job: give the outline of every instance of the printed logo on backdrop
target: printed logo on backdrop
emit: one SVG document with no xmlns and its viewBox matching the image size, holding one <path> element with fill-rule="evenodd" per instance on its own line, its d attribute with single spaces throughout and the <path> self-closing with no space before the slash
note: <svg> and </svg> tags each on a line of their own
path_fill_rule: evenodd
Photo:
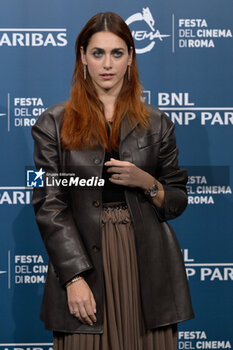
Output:
<svg viewBox="0 0 233 350">
<path fill-rule="evenodd" d="M 180 18 L 178 21 L 178 48 L 215 48 L 219 40 L 232 39 L 232 30 L 229 28 L 223 28 L 217 29 L 212 26 L 206 18 L 198 18 L 194 19 L 184 18 Z"/>
<path fill-rule="evenodd" d="M 40 254 L 30 254 L 32 255 L 24 254 L 16 254 L 9 250 L 5 257 L 5 270 L 1 269 L 0 274 L 1 285 L 5 285 L 10 290 L 14 285 L 25 284 L 41 284 L 45 283 L 48 268 L 47 261 L 47 257 Z"/>
<path fill-rule="evenodd" d="M 199 262 L 194 258 L 189 249 L 182 249 L 183 257 L 186 269 L 186 272 L 188 280 L 195 280 L 201 283 L 201 284 L 205 283 L 215 285 L 220 283 L 223 284 L 228 283 L 233 281 L 233 262 Z M 178 331 L 178 339 L 177 348 L 178 350 L 191 349 L 232 349 L 231 340 L 227 336 L 219 339 L 218 335 L 213 338 L 208 335 L 208 331 L 204 329 L 195 330 Z M 228 335 L 231 337 L 231 334 Z"/>
<path fill-rule="evenodd" d="M 33 343 L 29 342 L 31 343 L 0 343 L 0 350 L 53 350 L 53 343 L 41 343 L 35 342 L 37 343 Z"/>
<path fill-rule="evenodd" d="M 179 331 L 178 334 L 178 350 L 185 349 L 232 349 L 231 341 L 228 339 L 221 340 L 211 339 L 208 336 L 208 332 L 205 330 L 190 330 L 188 331 Z"/>
<path fill-rule="evenodd" d="M 158 95 L 157 106 L 167 114 L 173 122 L 179 125 L 190 125 L 192 122 L 197 121 L 204 126 L 226 126 L 233 125 L 233 107 L 228 107 L 220 106 L 216 107 L 210 106 L 209 107 L 203 106 L 198 106 L 192 99 L 189 92 L 159 92 Z"/>
<path fill-rule="evenodd" d="M 184 166 L 188 171 L 189 176 L 188 177 L 187 187 L 188 199 L 188 204 L 215 204 L 216 201 L 223 196 L 228 196 L 232 194 L 232 190 L 229 184 L 230 180 L 230 170 L 228 166 Z"/>
<path fill-rule="evenodd" d="M 162 41 L 166 38 L 170 37 L 170 34 L 161 34 L 159 30 L 155 25 L 155 21 L 153 16 L 149 8 L 150 7 L 142 8 L 142 12 L 139 12 L 132 15 L 125 21 L 128 26 L 132 29 L 132 35 L 135 41 L 136 45 L 136 54 L 142 54 L 151 51 L 154 47 L 157 40 Z"/>
<path fill-rule="evenodd" d="M 188 249 L 182 249 L 183 258 L 185 265 L 187 277 L 189 279 L 195 279 L 201 282 L 208 282 L 206 281 L 216 282 L 233 281 L 233 262 L 197 262 L 193 257 Z"/>
<path fill-rule="evenodd" d="M 41 343 L 35 342 L 36 343 L 29 342 L 31 343 L 27 343 L 23 342 L 25 343 L 0 343 L 0 350 L 53 350 L 53 343 Z"/>
<path fill-rule="evenodd" d="M 143 95 L 142 100 L 144 103 L 151 104 L 151 91 L 149 90 L 143 90 Z"/>
<path fill-rule="evenodd" d="M 11 285 L 11 271 L 10 265 L 11 267 L 10 255 L 10 251 L 8 251 L 8 253 L 1 254 L 1 258 L 0 273 L 0 280 L 1 288 L 3 288 L 3 286 L 9 289 L 10 289 Z"/>
<path fill-rule="evenodd" d="M 165 40 L 169 37 L 171 37 L 171 49 L 174 54 L 176 47 L 180 49 L 205 48 L 215 48 L 220 40 L 229 40 L 233 38 L 232 29 L 227 27 L 219 28 L 214 28 L 207 18 L 176 18 L 176 14 L 172 14 L 170 18 L 167 18 L 166 24 L 171 21 L 171 26 L 172 30 L 171 34 L 161 34 L 160 30 L 155 25 L 155 20 L 148 6 L 141 11 L 132 15 L 126 20 L 127 25 L 131 28 L 133 37 L 136 44 L 136 53 L 141 54 L 151 51 L 157 42 L 161 42 Z"/>
<path fill-rule="evenodd" d="M 32 194 L 32 190 L 31 189 L 24 186 L 1 186 L 0 189 L 0 205 L 30 205 L 31 203 Z"/>
<path fill-rule="evenodd" d="M 157 106 L 166 113 L 173 123 L 184 126 L 190 126 L 192 123 L 197 122 L 202 126 L 215 127 L 228 127 L 233 125 L 233 107 L 202 107 L 195 104 L 190 96 L 189 92 L 159 92 L 158 95 Z M 188 194 L 188 204 L 215 204 L 215 201 L 219 199 L 223 196 L 227 196 L 232 194 L 232 190 L 230 186 L 229 173 L 229 168 L 222 166 L 206 166 L 198 167 L 190 166 L 188 169 L 190 174 L 187 186 Z"/>
<path fill-rule="evenodd" d="M 37 47 L 63 47 L 67 45 L 67 28 L 0 28 L 0 47 Z"/>
<path fill-rule="evenodd" d="M 0 127 L 2 128 L 6 127 L 9 132 L 13 128 L 19 129 L 23 127 L 29 127 L 33 126 L 36 122 L 38 117 L 46 110 L 42 97 L 14 97 L 9 92 L 4 99 L 7 112 L 2 114 L 0 110 L 0 123 L 2 123 Z"/>
</svg>

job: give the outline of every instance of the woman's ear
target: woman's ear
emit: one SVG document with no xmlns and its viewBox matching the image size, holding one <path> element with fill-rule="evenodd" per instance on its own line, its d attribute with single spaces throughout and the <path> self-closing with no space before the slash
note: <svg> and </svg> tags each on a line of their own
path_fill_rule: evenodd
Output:
<svg viewBox="0 0 233 350">
<path fill-rule="evenodd" d="M 81 46 L 80 49 L 81 58 L 83 65 L 87 65 L 86 56 L 86 54 L 85 54 L 83 46 Z"/>
</svg>

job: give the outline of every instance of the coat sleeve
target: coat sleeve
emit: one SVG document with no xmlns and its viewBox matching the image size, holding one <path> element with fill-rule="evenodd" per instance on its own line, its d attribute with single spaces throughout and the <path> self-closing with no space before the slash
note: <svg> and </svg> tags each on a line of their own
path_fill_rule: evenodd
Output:
<svg viewBox="0 0 233 350">
<path fill-rule="evenodd" d="M 157 213 L 162 222 L 163 221 L 172 219 L 182 214 L 185 209 L 187 205 L 187 192 L 186 185 L 188 177 L 187 170 L 179 168 L 178 159 L 178 149 L 176 143 L 176 139 L 174 131 L 175 126 L 167 116 L 163 113 L 161 117 L 162 118 L 161 125 L 161 146 L 160 148 L 157 177 L 158 181 L 162 183 L 164 188 L 165 196 L 164 209 L 156 208 Z"/>
<path fill-rule="evenodd" d="M 92 266 L 72 215 L 71 209 L 69 205 L 68 196 L 66 191 L 63 186 L 57 187 L 49 187 L 44 185 L 44 187 L 38 188 L 34 188 L 32 203 L 33 203 L 37 223 L 48 254 L 61 284 L 65 284 L 76 275 L 92 268 Z M 61 154 L 59 136 L 59 132 L 55 123 L 53 116 L 49 113 L 44 112 L 40 117 L 37 122 L 32 128 L 32 135 L 34 139 L 34 159 L 35 165 L 38 170 L 42 168 L 44 172 L 55 173 L 59 173 L 61 169 Z"/>
</svg>

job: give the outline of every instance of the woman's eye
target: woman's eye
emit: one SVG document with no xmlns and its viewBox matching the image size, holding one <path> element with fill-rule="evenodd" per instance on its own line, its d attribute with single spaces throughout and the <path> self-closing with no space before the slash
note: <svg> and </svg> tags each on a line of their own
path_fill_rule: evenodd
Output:
<svg viewBox="0 0 233 350">
<path fill-rule="evenodd" d="M 93 54 L 94 57 L 98 58 L 102 56 L 102 52 L 98 51 L 94 51 Z"/>
<path fill-rule="evenodd" d="M 122 56 L 123 54 L 123 52 L 119 51 L 117 51 L 113 53 L 114 57 L 118 58 Z"/>
<path fill-rule="evenodd" d="M 101 51 L 94 51 L 92 54 L 95 58 L 99 58 L 103 56 L 104 53 Z M 123 52 L 121 51 L 113 51 L 112 53 L 113 57 L 118 58 L 120 58 L 123 54 Z"/>
</svg>

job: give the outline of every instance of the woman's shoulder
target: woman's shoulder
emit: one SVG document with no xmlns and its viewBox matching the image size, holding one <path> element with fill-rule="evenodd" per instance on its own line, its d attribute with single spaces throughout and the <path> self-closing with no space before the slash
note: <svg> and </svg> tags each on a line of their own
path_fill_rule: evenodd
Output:
<svg viewBox="0 0 233 350">
<path fill-rule="evenodd" d="M 53 135 L 56 131 L 61 129 L 60 128 L 65 109 L 65 106 L 66 102 L 61 102 L 59 103 L 54 105 L 48 108 L 40 115 L 35 124 L 32 128 L 32 132 L 39 128 Z"/>
<path fill-rule="evenodd" d="M 149 104 L 146 104 L 146 107 L 149 112 L 152 126 L 155 130 L 159 130 L 163 131 L 172 128 L 174 128 L 174 124 L 165 113 L 158 108 L 153 105 Z"/>
</svg>

